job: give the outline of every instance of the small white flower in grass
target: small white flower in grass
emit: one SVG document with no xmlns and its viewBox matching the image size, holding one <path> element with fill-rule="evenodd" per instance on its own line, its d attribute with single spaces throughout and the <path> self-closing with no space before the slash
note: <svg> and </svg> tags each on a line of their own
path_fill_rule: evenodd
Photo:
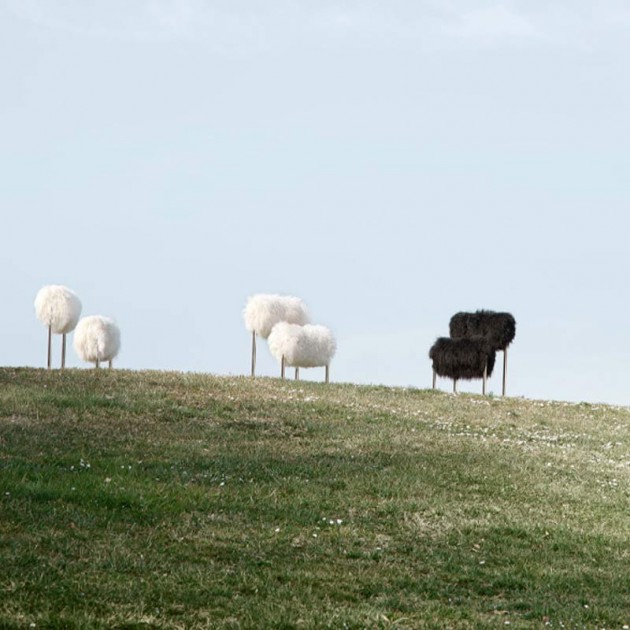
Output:
<svg viewBox="0 0 630 630">
<path fill-rule="evenodd" d="M 274 531 L 277 533 L 281 532 L 280 531 L 280 527 L 276 527 Z"/>
<path fill-rule="evenodd" d="M 106 478 L 105 479 L 105 483 L 111 483 L 112 479 L 108 477 Z"/>
</svg>

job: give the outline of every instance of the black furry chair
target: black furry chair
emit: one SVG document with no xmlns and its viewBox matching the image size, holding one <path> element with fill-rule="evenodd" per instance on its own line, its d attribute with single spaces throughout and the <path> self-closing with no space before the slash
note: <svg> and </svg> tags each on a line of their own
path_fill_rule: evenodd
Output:
<svg viewBox="0 0 630 630">
<path fill-rule="evenodd" d="M 503 380 L 502 393 L 504 397 L 506 393 L 507 349 L 515 337 L 516 325 L 514 317 L 510 313 L 479 310 L 473 313 L 459 312 L 451 318 L 449 326 L 450 336 L 455 339 L 476 337 L 481 336 L 488 340 L 495 351 L 503 351 L 504 355 L 503 370 Z"/>
<path fill-rule="evenodd" d="M 450 338 L 444 337 L 438 338 L 429 351 L 429 356 L 433 363 L 433 388 L 436 388 L 436 375 L 453 379 L 454 392 L 457 392 L 457 380 L 470 380 L 478 378 L 483 379 L 483 394 L 486 393 L 487 378 L 492 374 L 495 362 L 496 352 L 491 342 L 486 337 L 476 336 L 468 338 Z"/>
<path fill-rule="evenodd" d="M 511 314 L 484 310 L 480 310 L 473 313 L 459 312 L 451 318 L 449 326 L 449 333 L 452 338 L 466 338 L 480 336 L 487 338 L 492 344 L 496 351 L 505 349 L 514 340 L 516 329 L 516 323 L 514 318 Z"/>
</svg>

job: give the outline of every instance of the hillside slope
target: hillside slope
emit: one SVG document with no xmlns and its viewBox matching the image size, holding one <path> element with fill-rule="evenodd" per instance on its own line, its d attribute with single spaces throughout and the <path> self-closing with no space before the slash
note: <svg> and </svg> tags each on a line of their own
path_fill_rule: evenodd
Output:
<svg viewBox="0 0 630 630">
<path fill-rule="evenodd" d="M 203 628 L 330 627 L 337 628 L 630 627 L 630 438 L 630 410 L 606 406 L 488 398 L 428 391 L 172 373 L 79 370 L 53 371 L 3 368 L 0 377 L 0 628 Z"/>
</svg>

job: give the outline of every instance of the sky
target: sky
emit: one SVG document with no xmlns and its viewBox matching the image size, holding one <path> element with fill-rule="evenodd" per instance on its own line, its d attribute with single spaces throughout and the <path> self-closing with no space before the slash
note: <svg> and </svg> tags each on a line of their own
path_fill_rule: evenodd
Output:
<svg viewBox="0 0 630 630">
<path fill-rule="evenodd" d="M 331 327 L 339 347 L 331 368 L 332 381 L 431 387 L 430 345 L 445 335 L 453 313 L 483 308 L 513 313 L 518 326 L 508 357 L 508 394 L 527 398 L 630 404 L 630 292 L 627 288 L 630 191 L 630 81 L 630 6 L 622 0 L 479 1 L 475 0 L 277 0 L 0 0 L 0 286 L 4 287 L 0 321 L 0 366 L 46 366 L 46 330 L 34 315 L 33 300 L 42 285 L 64 284 L 78 293 L 85 315 L 111 315 L 120 326 L 123 343 L 117 367 L 238 375 L 250 372 L 250 340 L 241 315 L 248 297 L 259 292 L 297 295 L 307 303 L 313 322 Z M 280 369 L 260 340 L 257 373 L 276 377 Z M 501 356 L 488 389 L 501 392 Z M 323 380 L 323 369 L 302 370 L 302 378 Z M 70 348 L 68 366 L 88 368 Z M 480 381 L 459 388 L 480 393 Z M 54 363 L 60 361 L 60 339 L 54 345 Z M 438 387 L 450 391 L 451 383 L 440 378 Z"/>
</svg>

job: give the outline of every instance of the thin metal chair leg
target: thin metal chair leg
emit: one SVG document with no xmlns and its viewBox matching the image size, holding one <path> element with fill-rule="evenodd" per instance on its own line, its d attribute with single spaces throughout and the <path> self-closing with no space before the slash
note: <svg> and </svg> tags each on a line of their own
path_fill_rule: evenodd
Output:
<svg viewBox="0 0 630 630">
<path fill-rule="evenodd" d="M 285 379 L 285 358 L 286 357 L 282 356 L 281 363 L 281 378 L 284 379 Z"/>
<path fill-rule="evenodd" d="M 504 398 L 506 395 L 506 387 L 507 365 L 507 346 L 504 350 L 503 374 L 503 378 L 502 395 Z"/>
<path fill-rule="evenodd" d="M 487 362 L 484 368 L 483 379 L 482 391 L 482 395 L 486 395 L 487 387 L 487 371 L 488 373 L 487 366 Z"/>
<path fill-rule="evenodd" d="M 48 331 L 48 340 L 47 361 L 47 369 L 51 369 L 51 362 L 52 340 L 52 328 L 49 324 Z"/>
<path fill-rule="evenodd" d="M 325 368 L 325 383 L 328 384 L 329 384 L 329 365 L 326 365 Z"/>
<path fill-rule="evenodd" d="M 251 376 L 254 377 L 255 376 L 256 360 L 256 333 L 254 330 L 252 333 L 252 355 L 251 372 Z"/>
<path fill-rule="evenodd" d="M 299 371 L 299 367 L 296 367 L 295 370 L 295 380 L 298 381 L 300 380 Z"/>
<path fill-rule="evenodd" d="M 65 369 L 66 355 L 66 336 L 65 332 L 62 336 L 62 346 L 61 365 L 61 369 Z"/>
</svg>

